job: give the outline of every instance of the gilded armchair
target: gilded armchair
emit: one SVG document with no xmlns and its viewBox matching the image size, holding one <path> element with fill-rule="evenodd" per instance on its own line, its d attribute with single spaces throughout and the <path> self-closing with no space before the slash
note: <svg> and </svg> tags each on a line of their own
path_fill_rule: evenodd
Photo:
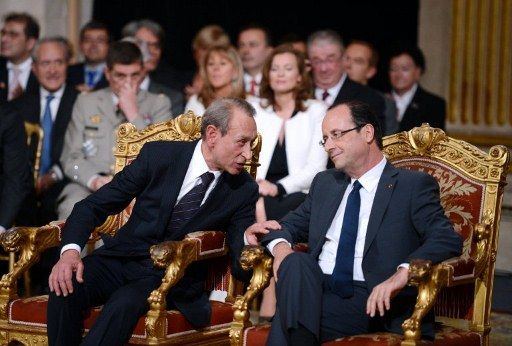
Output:
<svg viewBox="0 0 512 346">
<path fill-rule="evenodd" d="M 148 298 L 150 309 L 145 317 L 140 318 L 128 344 L 210 344 L 228 344 L 229 326 L 233 316 L 232 305 L 235 295 L 242 293 L 243 285 L 235 280 L 231 275 L 227 248 L 223 232 L 219 230 L 190 233 L 181 241 L 169 241 L 153 246 L 150 251 L 155 265 L 166 269 L 161 285 Z M 14 340 L 27 345 L 47 345 L 46 330 L 46 316 L 47 296 L 42 296 L 20 299 L 16 295 L 16 280 L 37 261 L 42 251 L 51 247 L 58 246 L 63 222 L 55 222 L 39 228 L 20 227 L 10 230 L 2 239 L 2 244 L 7 251 L 18 252 L 19 261 L 15 263 L 13 270 L 3 276 L 0 282 L 0 344 L 4 345 Z M 211 301 L 212 313 L 210 325 L 200 330 L 195 330 L 177 310 L 166 310 L 166 296 L 168 291 L 183 275 L 188 263 L 207 260 L 208 276 L 205 289 L 227 297 L 221 301 Z M 117 133 L 117 143 L 115 149 L 115 172 L 119 172 L 137 156 L 144 143 L 157 140 L 194 140 L 199 138 L 201 118 L 189 112 L 175 119 L 150 126 L 138 132 L 132 124 L 122 124 Z M 101 233 L 113 234 L 128 220 L 134 202 L 117 215 L 110 216 L 103 225 L 97 228 L 91 237 L 90 242 L 96 241 Z M 246 169 L 255 177 L 261 140 L 259 136 L 252 145 L 253 155 L 252 160 L 246 163 Z M 93 308 L 85 317 L 84 322 L 86 332 L 94 322 L 102 308 Z"/>
<path fill-rule="evenodd" d="M 420 127 L 384 138 L 384 153 L 395 166 L 407 169 L 424 171 L 435 177 L 440 184 L 441 202 L 446 214 L 452 222 L 456 231 L 464 240 L 463 254 L 459 257 L 450 259 L 436 265 L 419 259 L 411 263 L 408 285 L 417 286 L 418 294 L 414 312 L 402 325 L 403 334 L 379 333 L 346 337 L 323 345 L 420 345 L 428 342 L 421 340 L 420 328 L 423 317 L 433 308 L 436 316 L 436 345 L 489 345 L 491 298 L 499 231 L 500 214 L 507 171 L 510 160 L 510 153 L 505 146 L 494 146 L 486 153 L 468 143 L 448 137 L 443 131 L 424 124 Z M 261 247 L 252 246 L 244 249 L 241 260 L 243 268 L 253 268 L 252 282 L 244 295 L 238 297 L 234 304 L 235 312 L 230 334 L 232 345 L 263 345 L 268 335 L 269 325 L 252 326 L 249 320 L 248 306 L 253 298 L 258 295 L 267 284 L 271 274 L 272 259 L 266 255 Z"/>
</svg>

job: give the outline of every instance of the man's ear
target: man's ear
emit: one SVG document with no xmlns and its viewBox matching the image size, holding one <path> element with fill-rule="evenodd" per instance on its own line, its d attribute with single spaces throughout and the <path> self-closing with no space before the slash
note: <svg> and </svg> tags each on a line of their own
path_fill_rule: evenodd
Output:
<svg viewBox="0 0 512 346">
<path fill-rule="evenodd" d="M 29 38 L 27 41 L 27 49 L 30 51 L 32 51 L 37 41 L 35 38 Z"/>
<path fill-rule="evenodd" d="M 374 77 L 377 72 L 377 70 L 374 66 L 370 67 L 366 73 L 366 78 L 369 80 Z"/>
<path fill-rule="evenodd" d="M 208 147 L 212 147 L 217 141 L 221 134 L 220 133 L 219 129 L 213 125 L 208 125 L 206 129 L 206 136 L 205 140 L 208 145 Z"/>
<path fill-rule="evenodd" d="M 365 138 L 367 142 L 367 143 L 371 143 L 374 139 L 375 135 L 375 130 L 373 126 L 374 125 L 368 124 L 364 126 L 363 130 L 365 134 Z"/>
</svg>

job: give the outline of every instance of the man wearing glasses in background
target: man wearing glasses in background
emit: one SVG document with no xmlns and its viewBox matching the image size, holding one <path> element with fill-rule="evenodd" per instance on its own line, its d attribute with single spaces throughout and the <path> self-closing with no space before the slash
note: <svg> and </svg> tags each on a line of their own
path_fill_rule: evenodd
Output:
<svg viewBox="0 0 512 346">
<path fill-rule="evenodd" d="M 36 90 L 38 85 L 36 78 L 31 71 L 32 65 L 31 51 L 39 37 L 39 25 L 33 17 L 26 13 L 9 13 L 4 18 L 4 25 L 1 30 L 0 67 L 0 104 L 17 98 L 23 94 L 27 90 L 32 91 Z"/>
<path fill-rule="evenodd" d="M 440 202 L 438 182 L 426 173 L 394 168 L 385 158 L 382 152 L 382 135 L 377 118 L 369 106 L 359 101 L 350 101 L 331 108 L 327 113 L 322 124 L 323 139 L 321 143 L 334 163 L 335 168 L 317 174 L 303 204 L 280 220 L 254 224 L 245 231 L 246 244 L 257 245 L 259 236 L 264 235 L 261 241 L 274 257 L 274 276 L 276 280 L 277 307 L 267 345 L 315 345 L 341 337 L 378 331 L 401 333 L 402 322 L 412 314 L 417 294 L 413 287 L 407 287 L 409 262 L 414 259 L 430 260 L 434 264 L 462 253 L 462 241 L 445 215 Z M 433 314 L 429 313 L 422 324 L 422 336 L 430 339 L 434 338 Z M 308 242 L 308 253 L 294 252 L 290 246 L 300 242 Z"/>
<path fill-rule="evenodd" d="M 156 95 L 139 89 L 143 74 L 143 64 L 141 52 L 135 43 L 125 42 L 114 42 L 110 47 L 107 57 L 105 74 L 109 83 L 109 87 L 90 93 L 79 95 L 73 109 L 72 116 L 65 135 L 63 152 L 61 158 L 64 173 L 71 181 L 64 189 L 59 198 L 58 211 L 59 219 L 65 219 L 70 214 L 74 204 L 100 188 L 112 179 L 114 160 L 113 150 L 115 143 L 116 130 L 121 123 L 129 122 L 141 129 L 152 123 L 157 123 L 171 118 L 170 103 L 169 99 L 163 94 Z"/>
<path fill-rule="evenodd" d="M 79 91 L 85 91 L 98 90 L 107 87 L 108 83 L 105 77 L 104 71 L 106 66 L 106 59 L 108 51 L 110 39 L 109 30 L 105 24 L 95 21 L 90 21 L 81 28 L 80 35 L 80 42 L 79 44 L 80 50 L 84 56 L 84 62 L 75 64 L 68 68 L 68 78 L 67 83 L 74 87 Z"/>
<path fill-rule="evenodd" d="M 361 101 L 366 103 L 372 107 L 378 118 L 381 127 L 384 131 L 385 121 L 384 111 L 385 105 L 384 99 L 377 92 L 366 86 L 355 82 L 348 78 L 343 64 L 342 59 L 345 48 L 341 38 L 335 31 L 329 30 L 323 30 L 312 33 L 308 38 L 307 45 L 308 56 L 311 63 L 313 80 L 315 85 L 314 94 L 315 98 L 324 101 L 328 107 L 333 107 L 343 102 L 355 100 Z"/>
</svg>

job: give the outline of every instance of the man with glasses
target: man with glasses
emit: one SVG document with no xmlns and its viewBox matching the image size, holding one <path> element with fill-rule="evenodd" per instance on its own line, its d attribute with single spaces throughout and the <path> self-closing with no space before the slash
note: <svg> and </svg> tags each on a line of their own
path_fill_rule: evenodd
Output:
<svg viewBox="0 0 512 346">
<path fill-rule="evenodd" d="M 148 19 L 131 21 L 122 28 L 122 37 L 133 37 L 136 41 L 136 43 L 141 49 L 143 56 L 145 75 L 141 84 L 140 89 L 159 94 L 162 93 L 166 95 L 171 102 L 171 109 L 174 116 L 182 114 L 184 110 L 184 96 L 182 91 L 190 78 L 172 68 L 161 61 L 165 36 L 163 28 L 157 23 Z"/>
<path fill-rule="evenodd" d="M 90 21 L 82 27 L 80 34 L 80 42 L 79 44 L 80 50 L 84 56 L 84 62 L 75 64 L 69 67 L 68 72 L 68 79 L 67 83 L 74 87 L 79 91 L 85 91 L 98 90 L 107 87 L 108 83 L 105 77 L 104 71 L 106 66 L 106 58 L 108 51 L 110 40 L 110 34 L 106 25 L 96 21 Z"/>
<path fill-rule="evenodd" d="M 341 38 L 335 31 L 329 30 L 322 30 L 313 33 L 308 37 L 307 44 L 308 57 L 311 63 L 313 80 L 315 85 L 314 94 L 315 98 L 324 101 L 329 107 L 333 107 L 343 102 L 355 100 L 362 101 L 370 105 L 377 114 L 382 130 L 385 124 L 384 111 L 385 105 L 383 97 L 375 91 L 368 87 L 355 82 L 348 78 L 343 64 L 342 59 L 345 48 Z"/>
<path fill-rule="evenodd" d="M 33 17 L 26 13 L 9 13 L 4 18 L 4 25 L 1 30 L 0 61 L 0 104 L 17 98 L 23 94 L 26 90 L 36 90 L 38 85 L 36 78 L 31 71 L 32 63 L 31 52 L 39 36 L 39 25 Z"/>
<path fill-rule="evenodd" d="M 261 241 L 274 257 L 274 275 L 276 279 L 277 307 L 267 345 L 315 345 L 344 336 L 382 331 L 401 333 L 401 323 L 412 314 L 416 298 L 416 290 L 407 286 L 409 262 L 414 259 L 430 260 L 434 264 L 461 253 L 462 241 L 445 215 L 440 203 L 438 183 L 430 175 L 420 172 L 398 169 L 387 162 L 382 152 L 382 134 L 377 118 L 369 106 L 359 101 L 350 101 L 331 108 L 327 113 L 322 124 L 323 139 L 321 143 L 335 164 L 335 168 L 319 173 L 313 181 L 308 195 L 302 205 L 281 220 L 255 224 L 246 230 L 246 243 L 256 245 L 258 236 L 264 234 Z M 422 325 L 422 336 L 433 339 L 433 314 L 428 314 Z M 291 243 L 308 242 L 308 253 L 292 252 Z"/>
<path fill-rule="evenodd" d="M 58 206 L 59 219 L 64 219 L 70 214 L 74 204 L 98 189 L 111 180 L 113 171 L 114 160 L 113 151 L 117 127 L 124 122 L 130 122 L 140 130 L 150 124 L 168 120 L 171 116 L 169 99 L 163 94 L 156 95 L 139 89 L 143 74 L 143 64 L 140 50 L 134 43 L 126 42 L 114 42 L 108 52 L 105 72 L 109 87 L 90 93 L 82 94 L 78 97 L 73 109 L 71 120 L 65 135 L 63 152 L 61 158 L 64 174 L 72 181 L 64 189 L 59 198 L 62 202 Z"/>
</svg>

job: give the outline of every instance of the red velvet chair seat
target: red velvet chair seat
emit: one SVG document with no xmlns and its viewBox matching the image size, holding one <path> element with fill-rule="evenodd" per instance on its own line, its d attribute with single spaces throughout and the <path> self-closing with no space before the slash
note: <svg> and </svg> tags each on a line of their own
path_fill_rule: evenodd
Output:
<svg viewBox="0 0 512 346">
<path fill-rule="evenodd" d="M 25 299 L 17 299 L 12 302 L 9 307 L 9 323 L 22 326 L 31 326 L 46 327 L 47 320 L 46 316 L 47 302 L 48 296 L 44 295 Z M 212 330 L 220 328 L 226 328 L 231 322 L 233 317 L 232 304 L 219 302 L 215 301 L 211 301 L 212 311 L 211 322 L 209 326 L 205 327 L 205 330 Z M 185 319 L 182 314 L 175 310 L 169 310 L 167 313 L 167 329 L 166 333 L 167 337 L 177 337 L 185 334 L 197 332 Z M 92 326 L 101 311 L 101 308 L 95 308 L 90 310 L 84 321 L 84 326 L 87 331 Z M 141 317 L 138 322 L 132 335 L 133 338 L 146 338 L 145 323 L 145 317 Z"/>
<path fill-rule="evenodd" d="M 448 346 L 454 345 L 477 346 L 481 346 L 482 342 L 481 335 L 475 332 L 467 331 L 450 327 L 444 326 L 440 324 L 436 324 L 436 335 L 435 342 L 422 341 L 419 345 Z M 381 333 L 377 334 L 365 334 L 346 337 L 322 344 L 325 346 L 341 346 L 345 345 L 356 346 L 400 346 L 400 343 L 403 339 L 401 335 L 390 333 Z M 259 346 L 264 346 L 267 339 L 270 325 L 266 324 L 248 328 L 244 331 L 243 342 L 244 345 Z"/>
</svg>

